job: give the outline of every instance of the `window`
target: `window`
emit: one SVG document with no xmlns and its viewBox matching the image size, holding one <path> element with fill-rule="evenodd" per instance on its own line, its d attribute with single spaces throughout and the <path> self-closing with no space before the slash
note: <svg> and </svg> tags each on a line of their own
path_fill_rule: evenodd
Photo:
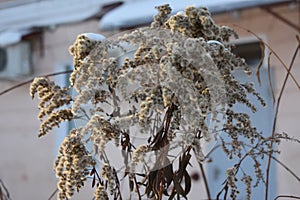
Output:
<svg viewBox="0 0 300 200">
<path fill-rule="evenodd" d="M 26 77 L 30 75 L 32 71 L 32 54 L 31 43 L 28 41 L 22 41 L 18 43 L 13 45 L 11 45 L 6 47 L 0 48 L 0 78 L 19 78 Z"/>
</svg>

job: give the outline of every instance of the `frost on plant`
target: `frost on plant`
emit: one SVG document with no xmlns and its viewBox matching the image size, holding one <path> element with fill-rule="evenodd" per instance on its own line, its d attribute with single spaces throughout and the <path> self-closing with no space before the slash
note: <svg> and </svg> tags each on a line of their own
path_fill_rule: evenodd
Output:
<svg viewBox="0 0 300 200">
<path fill-rule="evenodd" d="M 255 179 L 257 183 L 264 180 L 264 176 L 257 158 L 274 151 L 271 147 L 271 138 L 266 138 L 251 125 L 251 120 L 247 114 L 235 112 L 232 106 L 238 103 L 246 105 L 253 113 L 257 108 L 247 99 L 248 95 L 254 95 L 263 107 L 265 103 L 251 83 L 240 83 L 233 75 L 234 70 L 243 69 L 246 74 L 251 75 L 251 71 L 243 58 L 238 57 L 231 52 L 230 37 L 238 37 L 232 28 L 215 24 L 207 8 L 186 7 L 185 12 L 170 16 L 171 8 L 167 5 L 157 6 L 158 13 L 150 27 L 144 27 L 122 35 L 116 39 L 91 37 L 87 34 L 80 34 L 70 48 L 70 52 L 74 57 L 74 70 L 70 77 L 70 87 L 62 88 L 46 78 L 36 78 L 32 84 L 30 93 L 33 98 L 36 92 L 41 101 L 39 106 L 42 123 L 39 136 L 47 134 L 53 127 L 66 120 L 75 120 L 77 124 L 61 145 L 55 167 L 58 179 L 59 199 L 70 198 L 73 194 L 74 189 L 79 190 L 89 176 L 93 180 L 91 185 L 95 187 L 95 199 L 107 199 L 111 197 L 118 199 L 122 197 L 120 181 L 128 181 L 131 197 L 162 199 L 164 195 L 171 199 L 177 197 L 186 197 L 190 191 L 191 179 L 187 169 L 192 156 L 202 165 L 210 159 L 203 150 L 205 145 L 210 140 L 220 140 L 226 156 L 230 159 L 236 159 L 237 163 L 231 168 L 227 170 L 225 184 L 230 190 L 230 197 L 235 200 L 240 192 L 236 186 L 237 181 L 245 182 L 247 188 L 245 192 L 250 200 L 252 181 L 251 177 L 245 174 L 241 180 L 237 180 L 237 173 L 247 173 L 238 170 L 247 156 L 254 161 Z M 107 145 L 113 146 L 122 158 L 122 165 L 113 166 L 114 157 L 107 157 Z M 143 142 L 135 143 L 136 138 Z"/>
</svg>

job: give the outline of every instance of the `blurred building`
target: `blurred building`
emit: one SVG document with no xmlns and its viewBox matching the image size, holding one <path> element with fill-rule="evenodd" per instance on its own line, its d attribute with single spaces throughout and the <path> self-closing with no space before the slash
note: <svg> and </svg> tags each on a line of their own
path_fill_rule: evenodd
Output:
<svg viewBox="0 0 300 200">
<path fill-rule="evenodd" d="M 255 63 L 260 59 L 261 53 L 260 44 L 256 37 L 245 29 L 251 30 L 269 44 L 288 67 L 299 42 L 296 38 L 300 31 L 300 3 L 296 0 L 254 0 L 250 1 L 238 0 L 212 0 L 194 1 L 190 0 L 181 2 L 173 0 L 165 1 L 130 0 L 126 1 L 96 0 L 88 0 L 83 3 L 79 0 L 8 0 L 0 2 L 0 92 L 17 84 L 37 76 L 66 70 L 72 66 L 72 58 L 68 51 L 69 46 L 74 42 L 78 34 L 88 32 L 100 33 L 108 37 L 121 31 L 150 24 L 153 16 L 157 11 L 153 7 L 166 3 L 170 3 L 174 13 L 181 11 L 188 5 L 207 6 L 212 13 L 216 23 L 232 27 L 239 33 L 240 37 L 236 42 L 242 55 Z M 53 133 L 39 139 L 37 137 L 40 122 L 36 118 L 38 113 L 37 100 L 32 100 L 29 95 L 29 85 L 25 85 L 1 96 L 0 97 L 0 177 L 6 185 L 13 199 L 48 199 L 56 187 L 56 180 L 53 168 L 53 162 L 59 142 L 65 134 L 63 130 L 54 130 Z M 298 104 L 300 100 L 299 89 L 289 77 L 281 103 L 276 128 L 277 132 L 285 132 L 296 138 L 300 138 L 297 125 L 300 118 L 300 112 Z M 276 166 L 271 173 L 275 178 L 270 191 L 275 195 L 286 194 L 300 196 L 299 182 L 293 177 L 281 166 Z M 280 145 L 281 153 L 277 158 L 285 164 L 299 176 L 300 174 L 299 144 L 284 142 Z M 272 78 L 276 98 L 280 91 L 287 71 L 280 62 L 273 54 L 270 58 Z M 265 93 L 271 103 L 268 106 L 266 113 L 256 116 L 257 123 L 268 130 L 272 125 L 272 117 L 274 113 L 271 90 L 267 89 Z M 191 194 L 191 199 L 199 198 L 199 192 L 205 200 L 205 191 L 201 180 L 193 183 L 194 194 Z M 297 67 L 300 63 L 300 58 L 298 54 L 291 72 L 299 82 L 300 71 Z M 262 72 L 263 84 L 268 85 L 267 75 L 268 59 L 265 59 Z M 218 168 L 215 166 L 206 169 L 209 173 L 209 180 L 217 179 Z M 92 192 L 87 189 L 83 194 L 74 197 L 74 199 L 92 199 Z M 67 80 L 65 75 L 61 75 L 54 78 L 63 84 Z M 198 169 L 195 164 L 195 169 L 190 170 L 195 173 Z M 266 49 L 265 53 L 266 58 L 270 51 Z"/>
</svg>

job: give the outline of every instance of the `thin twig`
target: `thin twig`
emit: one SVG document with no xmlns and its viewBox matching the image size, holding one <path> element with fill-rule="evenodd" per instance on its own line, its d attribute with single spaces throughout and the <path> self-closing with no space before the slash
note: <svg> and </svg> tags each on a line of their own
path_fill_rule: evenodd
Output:
<svg viewBox="0 0 300 200">
<path fill-rule="evenodd" d="M 267 43 L 263 42 L 262 37 L 261 39 L 257 34 L 256 34 L 250 30 L 240 26 L 236 24 L 233 24 L 233 26 L 235 26 L 248 32 L 254 35 L 258 40 L 262 41 L 267 48 L 268 46 L 268 48 L 275 56 L 286 70 L 288 73 L 288 74 L 292 79 L 298 88 L 299 91 L 300 89 L 300 85 L 297 81 L 295 77 L 292 74 L 291 75 L 287 66 L 278 55 Z"/>
<path fill-rule="evenodd" d="M 25 84 L 29 84 L 35 79 L 33 78 L 29 80 L 18 84 L 7 89 L 1 92 L 0 91 L 0 96 L 13 90 L 22 86 L 27 85 Z M 72 73 L 73 70 L 67 70 L 65 71 L 59 72 L 43 75 L 37 77 L 48 77 L 55 76 L 59 75 L 64 74 Z"/>
<path fill-rule="evenodd" d="M 287 195 L 279 195 L 273 200 L 276 200 L 280 198 L 287 198 L 300 199 L 300 197 L 299 196 Z"/>
<path fill-rule="evenodd" d="M 294 29 L 298 32 L 300 32 L 300 28 L 299 24 L 295 23 L 294 23 L 290 20 L 286 19 L 286 18 L 274 11 L 268 7 L 266 6 L 262 6 L 261 9 L 265 11 L 281 21 L 287 25 Z"/>
<path fill-rule="evenodd" d="M 283 167 L 293 176 L 300 182 L 300 177 L 299 177 L 290 169 L 282 162 L 275 157 L 273 156 L 271 156 L 271 158 L 281 165 Z"/>
<path fill-rule="evenodd" d="M 136 176 L 134 176 L 134 182 L 136 186 L 136 190 L 139 198 L 139 200 L 141 200 L 141 195 L 139 189 L 138 182 L 137 184 Z"/>
<path fill-rule="evenodd" d="M 288 69 L 288 71 L 286 75 L 278 97 L 276 106 L 274 119 L 273 123 L 272 134 L 273 139 L 275 135 L 275 130 L 276 126 L 278 113 L 282 95 L 283 95 L 284 90 L 289 76 L 291 76 L 290 72 L 293 66 L 294 62 L 296 58 L 296 56 L 300 47 L 300 43 L 299 43 L 292 58 L 290 65 Z M 268 160 L 268 162 L 266 172 L 266 187 L 265 196 L 265 200 L 268 200 L 269 183 L 269 179 L 271 162 L 271 153 L 269 153 Z M 273 146 L 273 141 L 272 139 L 270 146 L 271 144 L 271 149 Z"/>
<path fill-rule="evenodd" d="M 54 189 L 54 191 L 50 196 L 48 199 L 49 200 L 51 200 L 58 191 L 58 189 L 57 187 L 55 191 Z"/>
<path fill-rule="evenodd" d="M 261 51 L 261 57 L 256 71 L 256 75 L 258 80 L 259 85 L 261 85 L 260 72 L 260 70 L 262 66 L 264 60 L 265 54 L 265 45 L 263 41 L 261 39 L 260 43 Z"/>
<path fill-rule="evenodd" d="M 236 175 L 238 173 L 242 163 L 247 157 L 253 154 L 253 150 L 257 149 L 257 148 L 259 144 L 258 142 L 257 144 L 250 149 L 239 161 L 238 163 L 234 165 L 235 169 L 236 169 L 235 174 Z M 225 189 L 224 200 L 226 200 L 227 195 L 229 187 L 228 184 L 227 177 L 224 182 L 223 181 L 224 186 L 217 195 L 217 198 L 215 199 L 219 200 L 220 196 L 223 192 Z"/>
<path fill-rule="evenodd" d="M 211 196 L 209 188 L 208 183 L 205 172 L 203 166 L 203 164 L 199 162 L 198 163 L 200 167 L 201 173 L 203 178 L 206 191 L 206 192 L 208 199 L 211 199 Z"/>
<path fill-rule="evenodd" d="M 209 151 L 205 157 L 206 160 L 210 155 L 211 154 L 217 149 L 223 145 L 219 144 L 217 145 L 216 145 Z"/>
<path fill-rule="evenodd" d="M 217 194 L 216 199 L 217 200 L 221 199 L 220 198 L 220 196 L 223 192 L 225 189 L 224 200 L 226 200 L 227 193 L 229 188 L 228 187 L 228 183 L 229 182 L 225 181 L 225 184 L 221 191 Z"/>
<path fill-rule="evenodd" d="M 271 158 L 284 168 L 295 178 L 300 182 L 300 177 L 295 174 L 289 167 L 275 157 L 271 155 Z M 213 153 L 211 152 L 213 151 L 222 146 L 220 145 L 216 145 L 209 154 Z M 257 148 L 250 145 L 244 144 L 242 144 L 253 149 L 255 149 Z M 267 151 L 266 153 L 265 151 L 264 154 L 268 155 Z M 231 143 L 225 143 L 228 144 L 233 144 Z M 208 156 L 207 154 L 206 159 Z"/>
<path fill-rule="evenodd" d="M 3 188 L 6 194 L 7 199 L 10 200 L 11 199 L 10 196 L 9 192 L 4 183 L 0 178 L 0 182 L 1 184 L 0 189 Z M 0 196 L 0 199 L 2 199 L 2 196 Z"/>
<path fill-rule="evenodd" d="M 271 79 L 271 71 L 270 60 L 272 53 L 271 51 L 268 56 L 268 79 L 271 92 L 273 100 L 273 104 L 275 104 L 275 95 Z"/>
<path fill-rule="evenodd" d="M 120 183 L 116 170 L 114 168 L 114 173 L 116 181 L 116 183 L 118 191 L 119 200 L 122 200 L 122 196 L 121 192 Z"/>
<path fill-rule="evenodd" d="M 296 180 L 300 182 L 300 177 L 295 174 L 289 167 L 275 157 L 271 155 L 271 158 L 284 168 L 293 176 L 294 176 L 294 178 L 298 179 Z M 254 149 L 254 147 L 250 145 L 244 144 L 242 145 L 244 145 L 253 149 Z M 256 153 L 253 153 L 253 155 L 255 154 L 260 155 L 260 152 Z M 264 154 L 269 155 L 269 153 L 267 152 L 263 152 Z"/>
<path fill-rule="evenodd" d="M 286 165 L 275 157 L 271 155 L 267 152 L 262 152 L 268 156 L 270 155 L 273 160 L 275 161 L 284 168 L 293 176 L 294 176 L 294 178 L 298 179 L 296 180 L 300 182 L 300 177 L 295 174 L 289 167 L 286 166 L 288 165 Z M 245 144 L 244 145 L 249 147 L 252 148 L 253 148 L 253 146 Z M 262 153 L 260 152 L 256 153 L 253 153 L 258 155 Z M 269 138 L 271 140 L 275 138 Z M 281 137 L 276 137 L 279 138 Z"/>
</svg>

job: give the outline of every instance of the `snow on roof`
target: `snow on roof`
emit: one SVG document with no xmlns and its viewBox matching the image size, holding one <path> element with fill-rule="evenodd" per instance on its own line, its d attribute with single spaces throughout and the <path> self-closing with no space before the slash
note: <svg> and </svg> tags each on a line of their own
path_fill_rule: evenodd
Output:
<svg viewBox="0 0 300 200">
<path fill-rule="evenodd" d="M 0 33 L 0 46 L 8 46 L 8 45 L 16 43 L 20 41 L 22 37 L 22 34 L 18 32 L 7 31 Z"/>
<path fill-rule="evenodd" d="M 20 0 L 8 6 L 4 3 L 0 3 L 0 46 L 5 46 L 19 42 L 24 34 L 28 34 L 34 27 L 48 27 L 60 24 L 82 21 L 96 15 L 105 5 L 113 4 L 122 0 L 85 0 L 84 2 L 81 0 Z M 157 12 L 155 6 L 169 3 L 173 10 L 173 14 L 183 10 L 188 5 L 201 6 L 205 6 L 209 8 L 211 12 L 222 12 L 254 6 L 291 1 L 292 0 L 187 0 L 183 1 L 175 0 L 123 0 L 124 4 L 108 12 L 99 22 L 100 29 L 107 30 L 117 29 L 141 25 L 142 24 L 150 23 Z"/>
<path fill-rule="evenodd" d="M 183 1 L 173 0 L 141 0 L 135 1 L 126 2 L 122 5 L 116 8 L 103 16 L 99 23 L 100 30 L 111 30 L 123 28 L 136 26 L 152 22 L 153 17 L 157 12 L 155 6 L 166 4 L 170 4 L 173 14 L 179 11 L 183 11 L 187 5 L 192 5 L 197 7 L 204 6 L 209 8 L 212 13 L 226 12 L 227 11 L 257 6 L 275 3 L 286 2 L 290 0 L 187 0 Z"/>
<path fill-rule="evenodd" d="M 18 42 L 21 38 L 25 31 L 28 33 L 31 28 L 36 27 L 43 27 L 54 26 L 58 24 L 69 23 L 81 21 L 90 17 L 94 15 L 101 10 L 103 5 L 112 3 L 117 1 L 111 0 L 84 0 L 86 1 L 78 0 L 44 0 L 42 1 L 33 1 L 30 3 L 25 3 L 13 6 L 0 9 L 0 46 L 4 46 Z"/>
<path fill-rule="evenodd" d="M 91 40 L 96 41 L 101 41 L 105 40 L 105 36 L 101 35 L 102 34 L 90 33 L 83 33 L 83 35 L 87 37 Z"/>
</svg>

